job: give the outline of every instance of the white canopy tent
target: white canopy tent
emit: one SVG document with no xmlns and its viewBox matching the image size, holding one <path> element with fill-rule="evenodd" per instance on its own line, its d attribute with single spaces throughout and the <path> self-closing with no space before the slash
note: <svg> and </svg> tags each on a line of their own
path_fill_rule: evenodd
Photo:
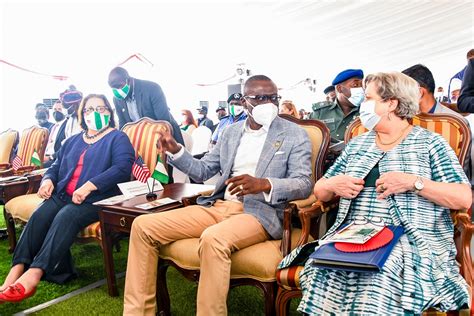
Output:
<svg viewBox="0 0 474 316">
<path fill-rule="evenodd" d="M 158 82 L 163 88 L 175 118 L 179 120 L 179 110 L 183 108 L 194 110 L 202 99 L 210 101 L 211 115 L 219 100 L 227 99 L 227 84 L 237 83 L 238 76 L 223 83 L 204 87 L 196 83 L 215 83 L 235 75 L 237 64 L 242 63 L 255 74 L 267 74 L 277 83 L 284 98 L 294 100 L 298 107 L 311 108 L 311 103 L 323 99 L 322 91 L 339 71 L 348 68 L 362 68 L 365 73 L 400 70 L 417 63 L 423 63 L 434 72 L 437 85 L 447 87 L 448 79 L 466 65 L 466 51 L 474 47 L 474 5 L 472 1 L 449 0 L 427 1 L 327 1 L 193 2 L 176 2 L 151 1 L 136 3 L 131 1 L 41 2 L 7 1 L 0 5 L 1 22 L 0 59 L 40 73 L 69 76 L 68 81 L 60 81 L 48 76 L 37 75 L 0 63 L 0 131 L 10 127 L 20 130 L 34 124 L 34 105 L 46 97 L 55 97 L 71 83 L 85 93 L 105 93 L 111 101 L 111 92 L 106 82 L 109 70 L 132 54 L 140 53 L 153 63 L 153 67 L 136 59 L 132 59 L 124 65 L 133 76 Z M 293 85 L 307 78 L 316 80 L 316 92 L 311 92 L 306 84 Z"/>
</svg>

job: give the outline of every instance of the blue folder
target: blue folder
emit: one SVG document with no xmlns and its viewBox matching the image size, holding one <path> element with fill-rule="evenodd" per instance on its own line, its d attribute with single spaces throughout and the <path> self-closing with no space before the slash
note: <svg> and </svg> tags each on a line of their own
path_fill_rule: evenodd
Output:
<svg viewBox="0 0 474 316">
<path fill-rule="evenodd" d="M 335 248 L 335 243 L 331 243 L 325 244 L 317 248 L 309 257 L 313 259 L 313 265 L 321 268 L 359 272 L 379 272 L 382 268 L 393 248 L 397 243 L 404 230 L 402 226 L 386 226 L 395 233 L 393 239 L 386 245 L 372 251 L 353 253 L 355 252 L 344 252 L 340 251 Z"/>
</svg>

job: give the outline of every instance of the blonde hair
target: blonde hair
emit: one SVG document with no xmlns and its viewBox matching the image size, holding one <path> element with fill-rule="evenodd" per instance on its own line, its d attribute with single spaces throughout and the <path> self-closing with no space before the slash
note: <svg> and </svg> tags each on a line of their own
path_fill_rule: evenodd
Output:
<svg viewBox="0 0 474 316">
<path fill-rule="evenodd" d="M 294 116 L 294 117 L 299 119 L 300 118 L 299 113 L 294 103 L 290 100 L 284 100 L 286 101 L 282 101 L 281 105 L 290 111 L 290 115 Z"/>
<path fill-rule="evenodd" d="M 413 118 L 419 111 L 419 101 L 420 97 L 419 84 L 412 78 L 399 72 L 392 72 L 386 73 L 378 72 L 380 73 L 371 74 L 366 77 L 364 81 L 365 86 L 372 82 L 375 83 L 377 93 L 384 101 L 392 99 L 393 100 L 398 100 L 398 105 L 394 112 L 394 114 L 403 119 Z"/>
</svg>

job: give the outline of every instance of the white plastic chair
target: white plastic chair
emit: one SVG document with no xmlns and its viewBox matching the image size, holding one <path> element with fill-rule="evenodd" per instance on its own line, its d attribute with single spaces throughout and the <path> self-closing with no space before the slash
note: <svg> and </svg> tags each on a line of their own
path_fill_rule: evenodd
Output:
<svg viewBox="0 0 474 316">
<path fill-rule="evenodd" d="M 208 152 L 211 138 L 212 134 L 211 130 L 205 126 L 199 126 L 193 131 L 192 136 L 193 144 L 191 152 L 192 155 L 202 154 L 203 153 Z"/>
</svg>

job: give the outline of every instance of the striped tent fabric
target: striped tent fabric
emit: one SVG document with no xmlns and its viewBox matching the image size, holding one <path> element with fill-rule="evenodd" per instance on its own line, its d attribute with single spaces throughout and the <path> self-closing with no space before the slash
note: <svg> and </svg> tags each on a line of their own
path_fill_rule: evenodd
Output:
<svg viewBox="0 0 474 316">
<path fill-rule="evenodd" d="M 36 150 L 38 154 L 41 161 L 43 160 L 48 137 L 49 133 L 46 128 L 42 128 L 38 126 L 34 126 L 24 130 L 20 138 L 17 155 L 20 157 L 23 162 L 23 166 L 27 166 L 31 165 L 31 158 L 35 150 Z"/>
</svg>

